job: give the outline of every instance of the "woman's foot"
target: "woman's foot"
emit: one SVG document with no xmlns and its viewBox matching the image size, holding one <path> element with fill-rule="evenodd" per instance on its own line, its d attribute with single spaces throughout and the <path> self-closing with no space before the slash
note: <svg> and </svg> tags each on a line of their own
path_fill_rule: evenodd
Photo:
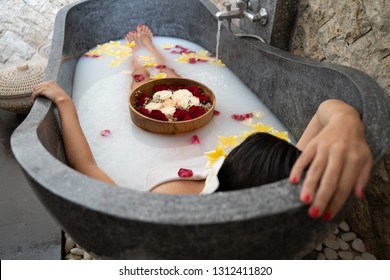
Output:
<svg viewBox="0 0 390 280">
<path fill-rule="evenodd" d="M 148 26 L 139 24 L 137 27 L 137 29 L 138 37 L 140 41 L 146 48 L 150 50 L 154 48 L 152 41 L 153 34 Z"/>
</svg>

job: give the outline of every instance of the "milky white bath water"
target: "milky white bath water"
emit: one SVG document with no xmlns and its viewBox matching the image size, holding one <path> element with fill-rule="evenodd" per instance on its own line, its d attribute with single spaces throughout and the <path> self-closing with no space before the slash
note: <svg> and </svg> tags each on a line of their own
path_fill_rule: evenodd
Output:
<svg viewBox="0 0 390 280">
<path fill-rule="evenodd" d="M 189 133 L 177 135 L 160 135 L 144 131 L 133 124 L 130 117 L 128 103 L 130 92 L 130 86 L 132 82 L 130 62 L 130 56 L 116 67 L 108 67 L 115 57 L 110 56 L 97 58 L 83 57 L 78 62 L 75 75 L 73 91 L 73 99 L 76 105 L 81 125 L 98 165 L 120 186 L 144 191 L 145 174 L 146 170 L 168 162 L 189 160 L 215 148 L 220 135 L 226 136 L 241 135 L 245 131 L 251 131 L 252 128 L 232 118 L 232 114 L 243 114 L 253 112 L 261 112 L 264 116 L 254 120 L 271 126 L 280 131 L 286 131 L 286 129 L 264 104 L 226 67 L 214 65 L 207 62 L 200 62 L 193 64 L 186 64 L 175 61 L 181 54 L 174 54 L 160 46 L 168 44 L 179 45 L 195 52 L 205 48 L 188 41 L 181 39 L 155 36 L 153 42 L 167 60 L 167 65 L 175 69 L 177 73 L 183 77 L 196 80 L 208 86 L 214 93 L 216 97 L 216 110 L 221 113 L 215 116 L 209 124 L 202 128 Z M 147 51 L 142 48 L 139 52 L 132 54 L 136 57 L 149 55 Z M 192 135 L 197 135 L 201 144 L 192 144 Z M 110 134 L 106 136 L 101 135 L 102 130 L 109 130 Z M 152 72 L 157 70 L 151 68 Z M 187 166 L 178 166 L 183 168 Z"/>
</svg>

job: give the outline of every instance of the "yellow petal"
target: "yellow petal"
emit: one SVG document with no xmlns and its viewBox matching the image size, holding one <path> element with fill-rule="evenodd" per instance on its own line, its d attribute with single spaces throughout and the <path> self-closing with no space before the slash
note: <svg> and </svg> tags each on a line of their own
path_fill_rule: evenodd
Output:
<svg viewBox="0 0 390 280">
<path fill-rule="evenodd" d="M 158 73 L 160 74 L 155 74 L 150 77 L 153 79 L 161 79 L 166 78 L 167 74 L 165 73 Z"/>
<path fill-rule="evenodd" d="M 242 135 L 239 136 L 242 140 L 243 141 L 251 135 L 254 134 L 252 133 L 254 132 L 244 131 Z"/>
<path fill-rule="evenodd" d="M 172 44 L 166 43 L 162 45 L 161 44 L 161 48 L 166 49 L 170 49 L 174 47 L 174 45 Z"/>
<path fill-rule="evenodd" d="M 135 41 L 130 41 L 132 42 L 128 42 L 126 43 L 126 47 L 132 48 L 131 47 L 135 46 Z"/>
<path fill-rule="evenodd" d="M 233 136 L 228 137 L 222 136 L 218 136 L 218 138 L 222 147 L 225 148 L 237 146 L 239 144 L 237 140 L 237 136 L 235 135 Z"/>
<path fill-rule="evenodd" d="M 143 61 L 153 61 L 156 59 L 150 54 L 149 54 L 145 56 L 139 56 L 138 60 Z"/>
<path fill-rule="evenodd" d="M 215 162 L 219 157 L 226 157 L 227 155 L 224 151 L 222 147 L 221 146 L 217 146 L 215 150 L 207 152 L 205 154 L 208 159 L 207 168 L 210 168 Z"/>
<path fill-rule="evenodd" d="M 93 55 L 100 55 L 101 53 L 101 51 L 94 49 L 96 50 L 92 50 L 88 52 L 87 53 L 87 54 L 92 56 Z"/>
<path fill-rule="evenodd" d="M 258 123 L 252 126 L 252 127 L 255 132 L 268 132 L 272 130 L 272 127 L 270 126 L 265 126 L 265 125 L 261 123 Z"/>
<path fill-rule="evenodd" d="M 154 67 L 158 65 L 157 62 L 149 62 L 145 61 L 143 65 L 143 66 L 150 67 Z"/>
<path fill-rule="evenodd" d="M 219 66 L 225 66 L 225 63 L 224 65 L 220 59 L 217 60 L 213 59 L 211 60 L 209 60 L 212 65 Z"/>
<path fill-rule="evenodd" d="M 288 132 L 284 131 L 278 132 L 280 131 L 275 130 L 272 130 L 271 133 L 273 135 L 276 137 L 277 137 L 288 142 L 292 142 L 291 141 L 288 136 Z"/>
</svg>

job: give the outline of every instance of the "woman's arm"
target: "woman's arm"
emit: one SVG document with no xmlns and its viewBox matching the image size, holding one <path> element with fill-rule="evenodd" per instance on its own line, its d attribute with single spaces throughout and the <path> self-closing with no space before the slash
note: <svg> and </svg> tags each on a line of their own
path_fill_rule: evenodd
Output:
<svg viewBox="0 0 390 280">
<path fill-rule="evenodd" d="M 303 151 L 290 173 L 290 181 L 294 183 L 301 179 L 305 170 L 307 170 L 300 196 L 301 201 L 311 205 L 309 209 L 309 215 L 314 218 L 322 216 L 324 220 L 329 220 L 334 217 L 341 208 L 353 190 L 358 198 L 364 198 L 364 188 L 368 182 L 372 166 L 372 156 L 364 136 L 364 127 L 357 110 L 340 100 L 327 100 L 321 104 L 296 146 Z"/>
<path fill-rule="evenodd" d="M 69 165 L 78 171 L 86 175 L 96 179 L 110 184 L 115 185 L 114 181 L 103 171 L 97 166 L 89 145 L 81 128 L 75 106 L 72 100 L 60 86 L 53 81 L 46 82 L 39 85 L 34 88 L 32 97 L 35 101 L 36 96 L 44 96 L 52 100 L 57 107 L 59 112 L 63 140 L 66 154 Z"/>
</svg>

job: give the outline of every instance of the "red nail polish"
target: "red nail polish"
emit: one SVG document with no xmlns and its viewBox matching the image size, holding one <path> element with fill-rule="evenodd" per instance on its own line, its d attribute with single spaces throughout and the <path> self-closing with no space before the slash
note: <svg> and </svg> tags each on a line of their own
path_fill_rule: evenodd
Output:
<svg viewBox="0 0 390 280">
<path fill-rule="evenodd" d="M 323 218 L 324 221 L 328 221 L 331 220 L 332 216 L 333 215 L 329 212 L 325 212 L 327 213 L 324 213 Z"/>
<path fill-rule="evenodd" d="M 309 210 L 309 215 L 313 218 L 317 218 L 319 214 L 319 209 L 314 207 L 313 207 Z"/>
<path fill-rule="evenodd" d="M 359 199 L 363 199 L 365 196 L 365 192 L 363 188 L 359 189 L 357 194 Z"/>
<path fill-rule="evenodd" d="M 310 203 L 311 199 L 311 196 L 308 194 L 304 194 L 302 198 L 303 202 L 308 203 Z"/>
<path fill-rule="evenodd" d="M 138 28 L 141 28 L 143 26 L 140 24 L 139 23 Z"/>
<path fill-rule="evenodd" d="M 296 184 L 298 182 L 298 178 L 296 176 L 292 176 L 294 177 L 290 178 L 290 182 L 294 184 Z"/>
<path fill-rule="evenodd" d="M 130 32 L 133 33 L 133 34 L 137 32 L 133 30 L 133 31 Z"/>
</svg>

